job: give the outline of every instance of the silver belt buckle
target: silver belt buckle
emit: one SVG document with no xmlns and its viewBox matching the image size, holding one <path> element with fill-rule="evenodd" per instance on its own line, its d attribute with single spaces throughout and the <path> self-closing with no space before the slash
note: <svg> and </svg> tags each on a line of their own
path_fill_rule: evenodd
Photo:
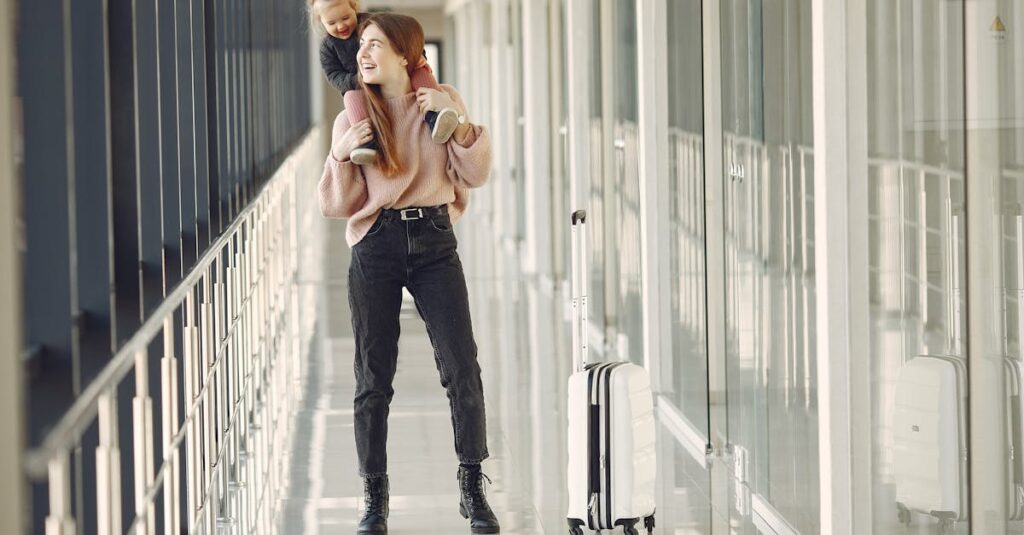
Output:
<svg viewBox="0 0 1024 535">
<path fill-rule="evenodd" d="M 400 214 L 403 221 L 409 220 L 413 220 L 422 218 L 424 214 L 421 208 L 410 208 L 401 210 Z M 417 217 L 407 217 L 407 212 L 418 212 Z"/>
</svg>

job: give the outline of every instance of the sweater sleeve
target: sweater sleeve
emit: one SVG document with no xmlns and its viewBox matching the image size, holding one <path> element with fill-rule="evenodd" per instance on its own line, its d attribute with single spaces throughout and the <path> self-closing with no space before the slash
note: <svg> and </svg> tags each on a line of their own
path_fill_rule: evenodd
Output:
<svg viewBox="0 0 1024 535">
<path fill-rule="evenodd" d="M 353 71 L 347 71 L 331 45 L 330 38 L 325 38 L 322 42 L 320 48 L 320 61 L 326 77 L 331 84 L 337 89 L 343 93 L 358 88 L 358 73 Z"/>
<path fill-rule="evenodd" d="M 469 134 L 462 144 L 456 141 L 454 135 L 447 144 L 448 160 L 446 171 L 449 180 L 456 185 L 468 188 L 475 188 L 484 185 L 488 179 L 491 171 L 492 159 L 491 144 L 487 129 L 483 126 L 470 123 L 466 119 L 471 129 Z M 450 95 L 458 108 L 459 113 L 468 116 L 465 106 L 460 94 L 450 85 L 441 85 L 442 89 Z"/>
<path fill-rule="evenodd" d="M 319 183 L 319 197 L 321 213 L 324 217 L 333 218 L 348 218 L 364 206 L 368 198 L 366 180 L 361 167 L 348 160 L 342 161 L 337 160 L 333 153 L 333 146 L 348 129 L 350 125 L 344 111 L 337 116 L 335 121 L 332 134 L 331 147 L 324 166 L 324 172 Z"/>
</svg>

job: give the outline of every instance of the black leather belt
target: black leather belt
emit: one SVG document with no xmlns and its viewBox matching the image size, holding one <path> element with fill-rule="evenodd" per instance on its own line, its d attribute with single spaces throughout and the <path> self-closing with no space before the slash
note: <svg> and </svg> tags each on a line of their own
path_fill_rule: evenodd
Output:
<svg viewBox="0 0 1024 535">
<path fill-rule="evenodd" d="M 448 204 L 429 207 L 412 207 L 401 209 L 382 209 L 385 214 L 396 217 L 401 220 L 415 220 L 434 215 L 444 215 L 448 213 Z"/>
</svg>

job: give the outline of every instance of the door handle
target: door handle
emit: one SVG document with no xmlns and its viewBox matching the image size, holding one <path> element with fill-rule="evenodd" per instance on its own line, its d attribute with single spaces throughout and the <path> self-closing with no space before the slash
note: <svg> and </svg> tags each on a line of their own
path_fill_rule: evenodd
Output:
<svg viewBox="0 0 1024 535">
<path fill-rule="evenodd" d="M 731 180 L 736 181 L 742 182 L 745 177 L 745 169 L 743 164 L 732 163 L 729 167 L 729 176 Z"/>
</svg>

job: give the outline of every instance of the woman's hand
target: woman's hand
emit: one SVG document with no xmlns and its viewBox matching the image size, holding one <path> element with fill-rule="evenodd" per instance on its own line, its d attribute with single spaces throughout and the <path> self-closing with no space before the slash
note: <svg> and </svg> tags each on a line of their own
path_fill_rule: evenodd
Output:
<svg viewBox="0 0 1024 535">
<path fill-rule="evenodd" d="M 455 103 L 447 93 L 429 88 L 422 87 L 417 90 L 417 103 L 422 114 L 428 111 L 439 111 L 446 108 L 451 108 L 458 111 Z"/>
<path fill-rule="evenodd" d="M 373 137 L 373 133 L 369 119 L 365 119 L 352 125 L 332 147 L 332 155 L 339 161 L 347 161 L 352 151 L 364 144 L 370 141 Z"/>
</svg>

